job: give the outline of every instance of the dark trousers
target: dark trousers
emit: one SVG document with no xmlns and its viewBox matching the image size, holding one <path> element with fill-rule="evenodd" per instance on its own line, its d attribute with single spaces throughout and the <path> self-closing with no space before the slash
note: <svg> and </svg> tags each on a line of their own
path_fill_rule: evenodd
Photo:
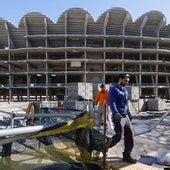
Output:
<svg viewBox="0 0 170 170">
<path fill-rule="evenodd" d="M 124 150 L 123 155 L 130 155 L 132 150 L 134 146 L 134 142 L 133 135 L 132 126 L 130 121 L 129 118 L 122 118 L 126 121 L 124 121 L 124 125 L 122 126 L 120 122 L 121 121 L 117 121 L 113 120 L 114 126 L 115 134 L 112 138 L 112 141 L 109 147 L 113 147 L 114 146 L 121 140 L 123 134 L 124 136 Z"/>
</svg>

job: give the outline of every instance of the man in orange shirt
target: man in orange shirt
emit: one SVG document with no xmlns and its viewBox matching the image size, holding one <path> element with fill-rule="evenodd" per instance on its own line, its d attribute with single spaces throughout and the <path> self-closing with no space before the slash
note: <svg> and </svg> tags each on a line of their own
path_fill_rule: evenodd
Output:
<svg viewBox="0 0 170 170">
<path fill-rule="evenodd" d="M 97 118 L 97 127 L 100 128 L 102 123 L 102 118 L 104 111 L 105 105 L 105 103 L 107 107 L 108 105 L 108 100 L 109 94 L 108 90 L 107 90 L 105 85 L 103 84 L 100 85 L 100 90 L 97 94 L 95 101 L 95 111 Z"/>
</svg>

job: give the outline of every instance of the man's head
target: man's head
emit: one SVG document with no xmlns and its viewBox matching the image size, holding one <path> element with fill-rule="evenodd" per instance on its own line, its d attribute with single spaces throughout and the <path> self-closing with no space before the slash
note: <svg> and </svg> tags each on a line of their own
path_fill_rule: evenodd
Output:
<svg viewBox="0 0 170 170">
<path fill-rule="evenodd" d="M 130 79 L 130 75 L 127 73 L 123 73 L 119 75 L 119 84 L 122 86 L 126 86 L 128 83 Z"/>
<path fill-rule="evenodd" d="M 104 91 L 105 90 L 105 86 L 106 85 L 102 84 L 100 86 L 101 91 Z"/>
</svg>

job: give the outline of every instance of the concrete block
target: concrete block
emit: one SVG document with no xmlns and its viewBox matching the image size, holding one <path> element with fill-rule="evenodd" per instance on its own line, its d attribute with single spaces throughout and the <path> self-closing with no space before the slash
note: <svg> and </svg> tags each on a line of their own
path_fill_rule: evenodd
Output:
<svg viewBox="0 0 170 170">
<path fill-rule="evenodd" d="M 128 99 L 131 100 L 138 100 L 139 98 L 139 87 L 133 86 L 128 86 L 126 87 L 128 91 Z"/>
<path fill-rule="evenodd" d="M 164 100 L 160 99 L 148 99 L 147 106 L 148 111 L 156 111 L 165 110 L 166 108 L 166 104 Z"/>
<path fill-rule="evenodd" d="M 76 100 L 77 98 L 77 96 L 81 96 L 82 97 L 86 100 L 92 100 L 93 98 L 93 87 L 92 83 L 69 83 L 68 86 L 68 98 L 71 98 Z"/>
<path fill-rule="evenodd" d="M 148 99 L 139 99 L 138 103 L 139 109 L 139 111 L 147 111 L 147 103 Z"/>
<path fill-rule="evenodd" d="M 138 101 L 132 101 L 134 102 L 130 101 L 128 103 L 129 105 L 129 109 L 131 114 L 134 115 L 138 114 L 139 110 L 139 108 Z"/>
<path fill-rule="evenodd" d="M 76 109 L 86 111 L 92 111 L 93 109 L 93 101 L 66 101 L 68 102 L 64 102 L 64 108 L 67 109 Z"/>
</svg>

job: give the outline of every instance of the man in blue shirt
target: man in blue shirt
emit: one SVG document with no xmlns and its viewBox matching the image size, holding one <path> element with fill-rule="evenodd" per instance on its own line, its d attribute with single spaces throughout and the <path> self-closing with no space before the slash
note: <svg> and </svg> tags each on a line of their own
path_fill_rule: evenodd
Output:
<svg viewBox="0 0 170 170">
<path fill-rule="evenodd" d="M 135 163 L 138 161 L 137 160 L 132 158 L 131 156 L 131 152 L 134 146 L 133 132 L 132 128 L 131 119 L 131 115 L 129 110 L 128 101 L 128 92 L 126 88 L 125 87 L 128 83 L 130 78 L 129 74 L 126 73 L 120 74 L 118 78 L 119 78 L 118 83 L 110 88 L 109 95 L 109 99 L 110 109 L 112 114 L 112 118 L 114 125 L 115 134 L 111 139 L 107 141 L 106 146 L 108 148 L 115 146 L 121 139 L 124 134 L 124 144 L 123 161 L 131 163 Z"/>
</svg>

